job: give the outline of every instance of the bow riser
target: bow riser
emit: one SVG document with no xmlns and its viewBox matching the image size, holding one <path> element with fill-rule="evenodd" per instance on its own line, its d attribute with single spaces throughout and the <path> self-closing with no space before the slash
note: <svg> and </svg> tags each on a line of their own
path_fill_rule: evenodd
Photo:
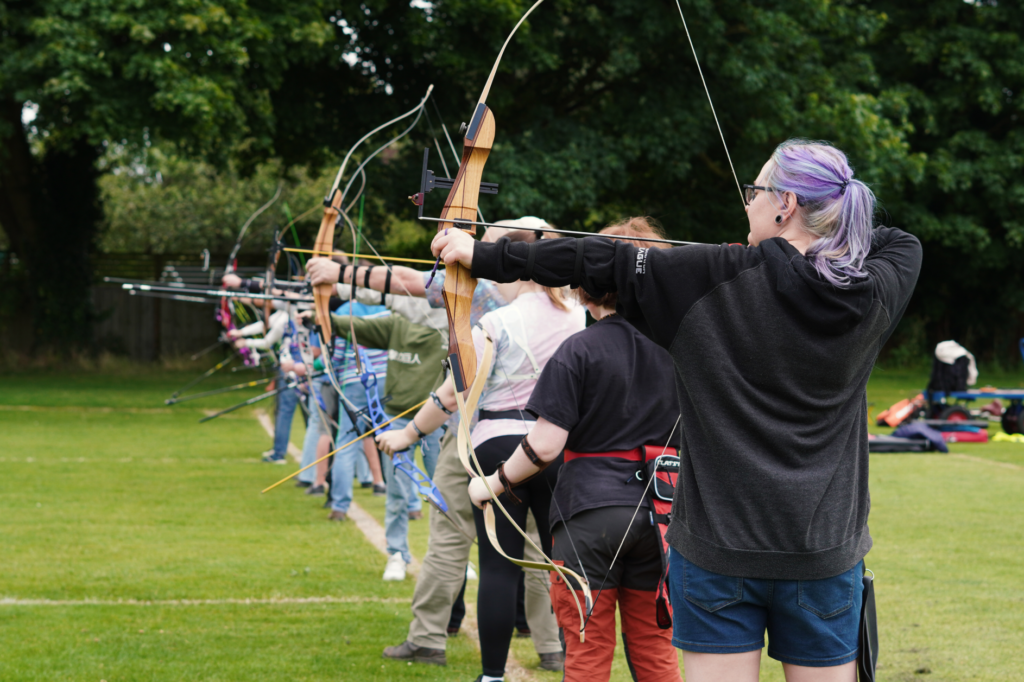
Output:
<svg viewBox="0 0 1024 682">
<path fill-rule="evenodd" d="M 462 162 L 440 216 L 439 231 L 450 229 L 462 229 L 475 235 L 475 225 L 465 226 L 459 223 L 475 221 L 477 217 L 478 199 L 484 168 L 494 140 L 495 124 L 493 113 L 485 104 L 479 103 L 464 139 Z M 462 393 L 468 389 L 468 383 L 476 376 L 477 368 L 476 354 L 472 344 L 470 315 L 473 295 L 477 282 L 463 265 L 446 266 L 446 276 L 443 294 L 449 323 L 449 361 L 456 390 Z"/>
<path fill-rule="evenodd" d="M 325 206 L 323 218 L 314 245 L 314 256 L 330 257 L 333 252 L 334 232 L 339 214 L 337 210 L 341 201 L 341 193 L 335 189 L 330 205 Z M 330 284 L 321 284 L 313 287 L 314 304 L 320 335 L 326 349 L 330 343 L 332 335 L 329 301 L 334 292 L 334 286 Z"/>
</svg>

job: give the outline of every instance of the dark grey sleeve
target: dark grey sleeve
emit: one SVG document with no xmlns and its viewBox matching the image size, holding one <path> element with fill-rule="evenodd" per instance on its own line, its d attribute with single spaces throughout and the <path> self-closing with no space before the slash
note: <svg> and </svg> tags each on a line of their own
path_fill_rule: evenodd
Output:
<svg viewBox="0 0 1024 682">
<path fill-rule="evenodd" d="M 890 317 L 890 325 L 880 340 L 880 346 L 886 342 L 905 313 L 919 276 L 923 257 L 923 252 L 920 242 L 915 236 L 895 228 L 879 228 L 873 231 L 871 251 L 865 261 L 865 268 L 870 274 L 875 284 L 875 294 L 889 313 Z"/>
<path fill-rule="evenodd" d="M 478 242 L 474 249 L 472 275 L 502 282 L 531 280 L 546 286 L 580 286 L 595 298 L 612 291 L 618 293 L 618 313 L 656 343 L 667 348 L 673 341 L 679 324 L 689 308 L 716 285 L 733 277 L 741 270 L 762 262 L 759 250 L 736 245 L 696 245 L 667 249 L 639 248 L 625 242 L 597 237 L 580 239 L 552 239 L 533 243 L 513 242 L 504 237 L 495 243 Z"/>
</svg>

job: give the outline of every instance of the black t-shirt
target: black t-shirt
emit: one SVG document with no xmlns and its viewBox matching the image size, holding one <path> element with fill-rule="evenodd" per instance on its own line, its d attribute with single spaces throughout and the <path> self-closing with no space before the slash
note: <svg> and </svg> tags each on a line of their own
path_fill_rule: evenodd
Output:
<svg viewBox="0 0 1024 682">
<path fill-rule="evenodd" d="M 565 340 L 546 365 L 526 407 L 527 411 L 569 431 L 566 449 L 577 452 L 604 452 L 630 450 L 646 445 L 666 446 L 679 414 L 672 360 L 668 352 L 641 334 L 635 327 L 614 314 Z M 617 505 L 636 506 L 640 501 L 645 486 L 634 476 L 641 464 L 615 458 L 578 458 L 565 463 L 560 472 L 551 511 L 552 525 L 590 508 Z"/>
</svg>

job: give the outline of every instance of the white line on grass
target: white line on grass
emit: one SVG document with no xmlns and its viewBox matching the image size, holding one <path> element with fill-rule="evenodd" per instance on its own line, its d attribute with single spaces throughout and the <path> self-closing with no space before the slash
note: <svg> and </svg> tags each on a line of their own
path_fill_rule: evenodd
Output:
<svg viewBox="0 0 1024 682">
<path fill-rule="evenodd" d="M 949 456 L 973 462 L 983 463 L 1013 470 L 1024 470 L 1024 467 L 1023 467 L 1010 463 L 984 458 L 958 453 L 953 453 Z"/>
<path fill-rule="evenodd" d="M 348 516 L 371 544 L 380 552 L 387 555 L 387 545 L 384 529 L 375 518 L 359 506 L 356 502 L 352 500 L 348 512 Z M 520 665 L 510 650 L 506 662 L 506 676 L 510 682 L 530 682 L 535 679 L 531 673 Z M 463 620 L 468 636 L 479 649 L 479 634 L 476 618 L 468 611 Z M 258 421 L 270 437 L 274 437 L 274 427 L 268 415 L 260 410 L 256 410 Z M 408 573 L 415 578 L 420 570 L 420 563 L 414 555 L 411 564 L 407 566 Z M 297 462 L 301 462 L 301 451 L 293 444 L 289 442 L 289 452 Z M 411 604 L 411 599 L 405 601 Z"/>
<path fill-rule="evenodd" d="M 383 554 L 387 555 L 387 543 L 384 529 L 378 521 L 361 507 L 353 499 L 347 513 L 349 517 L 372 545 Z M 256 415 L 259 422 L 269 436 L 273 439 L 274 435 L 274 427 L 268 415 L 261 410 L 257 410 Z M 289 443 L 288 452 L 297 463 L 301 462 L 302 453 L 294 444 Z M 420 562 L 413 556 L 413 561 L 407 567 L 407 571 L 414 576 L 418 575 L 420 568 Z"/>
<path fill-rule="evenodd" d="M 272 440 L 274 437 L 275 429 L 267 413 L 262 410 L 255 410 L 256 417 L 261 425 Z M 289 441 L 287 450 L 287 454 L 291 456 L 296 463 L 301 463 L 302 453 L 300 449 Z"/>
<path fill-rule="evenodd" d="M 142 408 L 120 407 L 80 406 L 45 406 L 23 405 L 0 405 L 0 411 L 37 412 L 59 411 L 64 412 L 84 412 L 117 413 L 158 414 L 171 414 L 177 411 L 170 408 Z"/>
<path fill-rule="evenodd" d="M 79 600 L 59 600 L 4 597 L 0 597 L 0 606 L 178 606 L 258 605 L 319 604 L 380 603 L 385 604 L 411 603 L 411 599 L 364 596 L 349 596 L 345 597 L 319 596 L 321 597 L 269 598 L 185 599 L 177 600 L 147 600 L 125 599 L 107 600 L 90 598 Z"/>
</svg>

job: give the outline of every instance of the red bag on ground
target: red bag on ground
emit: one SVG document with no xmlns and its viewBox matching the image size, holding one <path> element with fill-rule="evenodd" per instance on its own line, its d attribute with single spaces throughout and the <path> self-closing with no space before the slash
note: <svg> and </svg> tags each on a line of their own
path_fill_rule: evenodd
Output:
<svg viewBox="0 0 1024 682">
<path fill-rule="evenodd" d="M 961 431 L 947 431 L 941 432 L 944 440 L 948 443 L 988 443 L 989 439 L 987 430 L 981 430 L 977 432 Z"/>
</svg>

